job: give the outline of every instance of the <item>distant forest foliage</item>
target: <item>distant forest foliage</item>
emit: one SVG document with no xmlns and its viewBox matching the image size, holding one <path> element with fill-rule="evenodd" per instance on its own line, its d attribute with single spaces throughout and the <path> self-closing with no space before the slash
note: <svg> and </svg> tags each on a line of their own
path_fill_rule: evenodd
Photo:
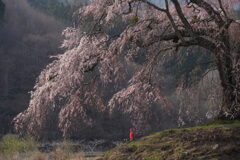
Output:
<svg viewBox="0 0 240 160">
<path fill-rule="evenodd" d="M 72 18 L 71 18 L 73 13 L 76 8 L 75 7 L 68 4 L 64 4 L 63 2 L 59 2 L 59 0 L 28 0 L 28 1 L 33 7 L 38 8 L 43 11 L 60 19 L 67 23 L 70 23 Z"/>
<path fill-rule="evenodd" d="M 65 28 L 65 24 L 48 15 L 37 10 L 28 4 L 26 0 L 0 0 L 0 14 L 3 20 L 0 23 L 0 92 L 0 135 L 9 132 L 12 119 L 14 117 L 28 106 L 30 95 L 28 92 L 32 90 L 37 77 L 43 68 L 53 60 L 48 57 L 55 54 L 61 53 L 61 49 L 59 49 L 62 39 L 61 34 L 62 30 Z"/>
<path fill-rule="evenodd" d="M 0 20 L 3 20 L 5 9 L 5 4 L 0 0 Z"/>
</svg>

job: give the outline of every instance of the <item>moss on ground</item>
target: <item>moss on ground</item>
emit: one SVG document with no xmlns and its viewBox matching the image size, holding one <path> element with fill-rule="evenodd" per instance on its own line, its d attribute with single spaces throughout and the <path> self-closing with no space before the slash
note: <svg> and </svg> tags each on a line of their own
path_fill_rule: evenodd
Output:
<svg viewBox="0 0 240 160">
<path fill-rule="evenodd" d="M 214 121 L 204 125 L 191 128 L 177 129 L 166 130 L 161 132 L 154 133 L 148 136 L 142 138 L 136 141 L 121 145 L 111 150 L 101 157 L 99 160 L 236 160 L 240 159 L 240 121 Z"/>
</svg>

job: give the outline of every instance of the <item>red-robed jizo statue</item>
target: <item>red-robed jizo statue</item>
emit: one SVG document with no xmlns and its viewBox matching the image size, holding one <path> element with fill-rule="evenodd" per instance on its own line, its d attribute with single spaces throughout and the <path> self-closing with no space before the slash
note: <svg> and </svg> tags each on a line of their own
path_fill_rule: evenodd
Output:
<svg viewBox="0 0 240 160">
<path fill-rule="evenodd" d="M 132 141 L 134 140 L 134 132 L 133 128 L 130 128 L 129 138 L 131 142 Z"/>
</svg>

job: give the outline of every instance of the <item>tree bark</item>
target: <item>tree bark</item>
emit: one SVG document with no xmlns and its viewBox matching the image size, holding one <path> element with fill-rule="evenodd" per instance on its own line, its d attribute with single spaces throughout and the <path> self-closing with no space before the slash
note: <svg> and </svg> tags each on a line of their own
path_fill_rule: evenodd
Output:
<svg viewBox="0 0 240 160">
<path fill-rule="evenodd" d="M 231 120 L 240 119 L 240 86 L 239 88 L 240 80 L 239 59 L 237 59 L 229 52 L 225 52 L 218 54 L 216 61 L 217 61 L 217 65 L 219 72 L 221 83 L 222 88 L 223 92 L 222 103 L 221 109 L 219 114 L 218 119 L 225 120 Z"/>
</svg>

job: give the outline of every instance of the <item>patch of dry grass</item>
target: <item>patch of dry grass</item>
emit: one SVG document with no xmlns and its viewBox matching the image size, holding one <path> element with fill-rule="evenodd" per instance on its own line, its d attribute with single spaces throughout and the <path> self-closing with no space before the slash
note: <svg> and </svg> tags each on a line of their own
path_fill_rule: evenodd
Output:
<svg viewBox="0 0 240 160">
<path fill-rule="evenodd" d="M 72 146 L 72 142 L 70 141 L 64 141 L 57 146 L 53 151 L 49 153 L 41 152 L 39 151 L 37 146 L 38 146 L 33 139 L 29 137 L 27 138 L 20 137 L 16 135 L 5 135 L 0 142 L 0 160 L 92 160 L 96 159 L 99 155 L 99 152 L 98 154 L 94 154 L 93 152 L 86 154 L 82 152 L 76 152 Z"/>
</svg>

